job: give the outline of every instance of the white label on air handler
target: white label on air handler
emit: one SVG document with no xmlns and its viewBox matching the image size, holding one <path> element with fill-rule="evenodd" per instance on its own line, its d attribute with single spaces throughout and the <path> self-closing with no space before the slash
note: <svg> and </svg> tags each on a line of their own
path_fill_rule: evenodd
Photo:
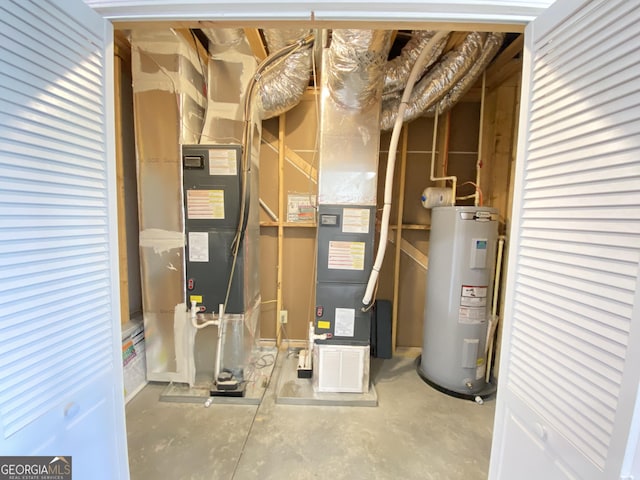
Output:
<svg viewBox="0 0 640 480">
<path fill-rule="evenodd" d="M 355 332 L 355 309 L 339 308 L 335 308 L 335 322 L 334 335 L 342 337 L 353 337 Z"/>
<path fill-rule="evenodd" d="M 195 220 L 225 219 L 224 198 L 224 190 L 213 190 L 191 189 L 187 191 L 187 218 L 190 220 L 197 219 Z"/>
<path fill-rule="evenodd" d="M 349 270 L 364 270 L 365 256 L 365 242 L 330 241 L 328 253 L 328 269 Z"/>
<path fill-rule="evenodd" d="M 342 233 L 361 233 L 365 234 L 369 233 L 369 229 L 370 211 L 367 209 L 343 208 L 342 229 Z"/>
<path fill-rule="evenodd" d="M 208 232 L 189 232 L 188 237 L 188 244 L 189 262 L 209 262 L 209 241 Z"/>
<path fill-rule="evenodd" d="M 209 149 L 209 175 L 235 176 L 237 173 L 237 168 L 236 151 L 232 149 Z"/>
</svg>

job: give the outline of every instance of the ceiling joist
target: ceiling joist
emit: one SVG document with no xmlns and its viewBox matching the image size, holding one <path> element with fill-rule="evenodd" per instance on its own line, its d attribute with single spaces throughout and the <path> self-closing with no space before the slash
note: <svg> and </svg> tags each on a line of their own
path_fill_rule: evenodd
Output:
<svg viewBox="0 0 640 480">
<path fill-rule="evenodd" d="M 522 53 L 524 42 L 524 36 L 520 35 L 498 55 L 486 70 L 486 86 L 489 91 L 499 86 L 511 77 L 522 70 Z"/>
</svg>

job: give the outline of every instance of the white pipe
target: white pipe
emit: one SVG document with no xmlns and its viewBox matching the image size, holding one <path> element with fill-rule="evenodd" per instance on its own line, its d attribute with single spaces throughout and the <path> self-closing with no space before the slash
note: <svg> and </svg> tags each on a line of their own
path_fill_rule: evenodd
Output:
<svg viewBox="0 0 640 480">
<path fill-rule="evenodd" d="M 495 275 L 493 292 L 492 307 L 492 316 L 495 317 L 497 313 L 498 293 L 501 277 L 501 272 L 503 257 L 503 252 L 505 240 L 505 236 L 500 234 L 499 238 L 497 256 Z"/>
<path fill-rule="evenodd" d="M 198 309 L 196 301 L 191 301 L 191 322 L 194 328 L 198 329 L 202 329 L 208 326 L 218 325 L 219 320 L 212 320 L 206 321 L 202 323 L 198 323 L 197 318 Z"/>
<path fill-rule="evenodd" d="M 422 71 L 422 67 L 426 59 L 427 55 L 431 53 L 433 46 L 443 38 L 446 34 L 445 32 L 437 32 L 425 46 L 416 61 L 412 69 L 404 91 L 393 128 L 389 149 L 385 182 L 384 202 L 379 243 L 374 265 L 372 269 L 362 302 L 366 307 L 370 304 L 372 299 L 374 290 L 383 261 L 386 249 L 389 229 L 389 223 L 392 197 L 393 183 L 396 153 L 406 108 L 418 75 Z"/>
<path fill-rule="evenodd" d="M 217 380 L 220 372 L 221 362 L 222 343 L 224 331 L 224 325 L 223 321 L 224 311 L 224 304 L 219 304 L 218 327 L 218 339 L 216 353 L 216 357 L 214 369 L 214 380 L 218 381 Z"/>
<path fill-rule="evenodd" d="M 260 198 L 259 201 L 260 206 L 264 209 L 267 214 L 273 221 L 277 222 L 279 221 L 278 217 L 268 206 L 264 200 Z"/>
<path fill-rule="evenodd" d="M 485 342 L 486 366 L 485 380 L 488 384 L 491 379 L 491 367 L 490 362 L 493 354 L 495 333 L 499 320 L 497 313 L 498 293 L 501 277 L 501 273 L 503 258 L 503 254 L 505 239 L 505 235 L 500 235 L 499 239 L 493 290 L 492 307 L 492 312 L 488 327 L 486 343 Z"/>
<path fill-rule="evenodd" d="M 452 182 L 452 193 L 451 198 L 453 201 L 454 206 L 455 204 L 456 194 L 457 180 L 457 176 L 451 176 L 435 177 L 435 159 L 437 144 L 437 135 L 438 127 L 439 111 L 437 108 L 434 118 L 433 136 L 432 143 L 431 159 L 430 176 L 430 181 L 451 180 Z"/>
<path fill-rule="evenodd" d="M 482 84 L 480 108 L 479 134 L 478 143 L 478 154 L 476 166 L 476 179 L 475 183 L 476 187 L 475 200 L 474 205 L 479 206 L 480 192 L 480 174 L 482 161 L 483 133 L 484 118 L 485 98 L 486 74 L 486 69 L 482 75 Z"/>
</svg>

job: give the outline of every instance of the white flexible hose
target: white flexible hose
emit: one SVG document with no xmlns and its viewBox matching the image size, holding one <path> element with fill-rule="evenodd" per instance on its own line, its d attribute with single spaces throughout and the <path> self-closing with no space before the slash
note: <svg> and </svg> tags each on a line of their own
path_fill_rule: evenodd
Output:
<svg viewBox="0 0 640 480">
<path fill-rule="evenodd" d="M 442 39 L 448 32 L 437 32 L 425 46 L 416 61 L 412 69 L 404 91 L 394 125 L 390 143 L 385 181 L 384 204 L 382 217 L 380 238 L 376 257 L 362 302 L 366 306 L 370 304 L 372 299 L 373 293 L 383 261 L 386 249 L 389 229 L 389 223 L 391 208 L 393 182 L 396 154 L 405 111 L 415 83 L 425 61 L 427 56 L 431 51 L 434 45 Z"/>
</svg>

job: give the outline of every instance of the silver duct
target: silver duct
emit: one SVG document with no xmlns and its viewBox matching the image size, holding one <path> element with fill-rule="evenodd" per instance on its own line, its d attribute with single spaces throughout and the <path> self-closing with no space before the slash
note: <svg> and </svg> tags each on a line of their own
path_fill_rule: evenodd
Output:
<svg viewBox="0 0 640 480">
<path fill-rule="evenodd" d="M 206 116 L 202 132 L 200 143 L 207 144 L 242 144 L 244 125 L 244 100 L 247 94 L 248 85 L 252 80 L 256 71 L 256 61 L 247 39 L 242 29 L 228 28 L 208 28 L 202 30 L 209 40 L 208 51 L 209 51 L 207 95 L 208 99 Z"/>
<path fill-rule="evenodd" d="M 383 69 L 387 59 L 390 46 L 390 31 L 338 29 L 332 31 L 332 38 L 328 54 L 328 86 L 330 94 L 335 103 L 347 109 L 363 110 L 378 99 L 382 84 Z"/>
<path fill-rule="evenodd" d="M 209 40 L 209 44 L 208 49 L 210 53 L 214 53 L 219 49 L 224 50 L 238 45 L 247 40 L 243 30 L 239 28 L 203 28 L 202 31 Z"/>
<path fill-rule="evenodd" d="M 416 86 L 412 94 L 404 115 L 404 121 L 410 121 L 420 116 L 426 110 L 441 100 L 452 87 L 463 78 L 476 62 L 480 56 L 486 35 L 478 32 L 471 32 L 460 45 L 446 54 L 423 78 Z M 384 101 L 380 121 L 380 128 L 385 131 L 392 128 L 398 113 L 399 103 L 396 99 Z"/>
<path fill-rule="evenodd" d="M 404 47 L 399 55 L 386 63 L 384 71 L 384 78 L 383 95 L 399 91 L 404 89 L 411 70 L 421 52 L 427 45 L 436 32 L 430 31 L 414 30 L 410 39 Z M 431 47 L 432 52 L 427 55 L 427 59 L 418 78 L 421 78 L 428 69 L 441 55 L 449 38 L 449 33 L 443 39 Z"/>
<path fill-rule="evenodd" d="M 310 46 L 290 55 L 265 72 L 257 82 L 256 106 L 259 117 L 265 119 L 277 116 L 289 110 L 298 104 L 304 92 L 308 85 L 311 71 L 312 47 Z M 268 49 L 271 54 L 288 45 L 293 44 L 309 34 L 311 30 L 299 29 L 265 29 L 263 31 Z"/>
<path fill-rule="evenodd" d="M 504 33 L 497 32 L 495 33 L 490 33 L 485 41 L 481 55 L 476 62 L 462 79 L 452 87 L 442 99 L 437 104 L 433 105 L 424 112 L 424 115 L 431 116 L 435 115 L 437 108 L 440 114 L 445 112 L 452 108 L 469 90 L 475 83 L 492 60 L 504 41 Z"/>
</svg>

